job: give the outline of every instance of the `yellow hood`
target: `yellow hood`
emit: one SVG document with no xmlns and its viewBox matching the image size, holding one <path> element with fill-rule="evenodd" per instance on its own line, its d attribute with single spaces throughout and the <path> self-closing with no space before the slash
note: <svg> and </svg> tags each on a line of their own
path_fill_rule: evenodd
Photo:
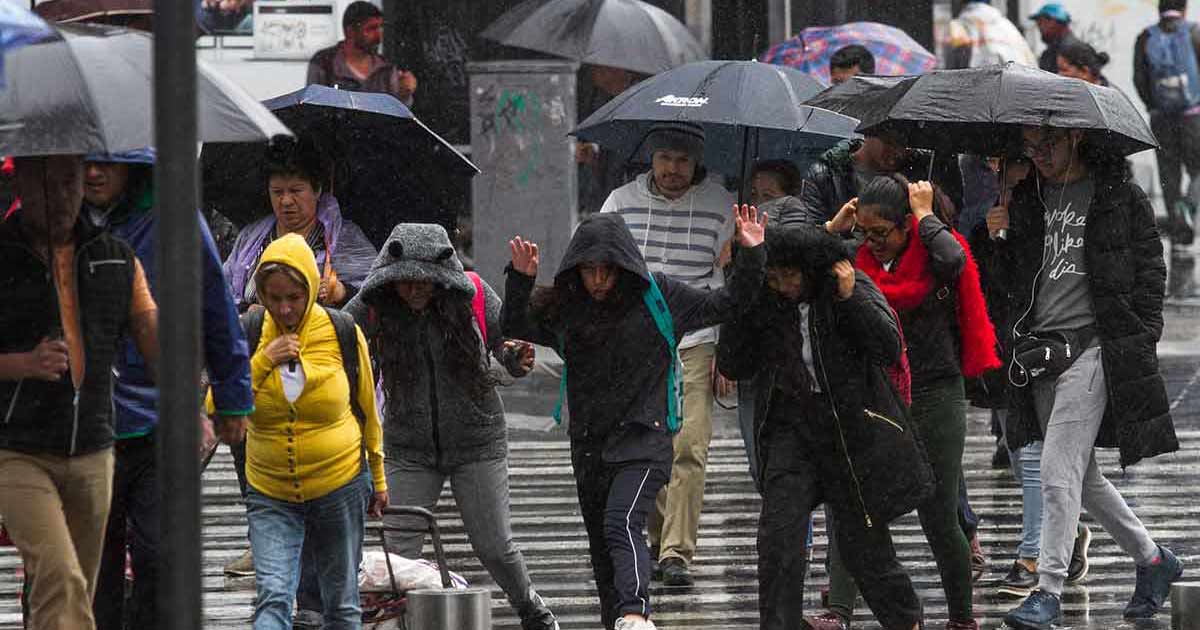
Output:
<svg viewBox="0 0 1200 630">
<path fill-rule="evenodd" d="M 261 256 L 258 269 L 269 263 L 279 263 L 290 267 L 298 271 L 305 279 L 307 284 L 308 302 L 303 316 L 296 332 L 303 331 L 306 327 L 314 309 L 320 285 L 320 277 L 314 254 L 304 238 L 296 234 L 288 234 L 270 243 Z"/>
</svg>

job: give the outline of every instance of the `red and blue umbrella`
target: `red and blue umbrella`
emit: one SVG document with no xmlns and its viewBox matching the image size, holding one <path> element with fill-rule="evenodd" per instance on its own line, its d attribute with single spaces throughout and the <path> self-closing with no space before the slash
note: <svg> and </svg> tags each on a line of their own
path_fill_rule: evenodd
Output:
<svg viewBox="0 0 1200 630">
<path fill-rule="evenodd" d="M 937 61 L 936 57 L 903 31 L 894 27 L 874 22 L 854 22 L 836 26 L 822 26 L 806 28 L 797 36 L 771 47 L 760 59 L 765 62 L 795 68 L 828 84 L 830 80 L 829 60 L 837 50 L 850 45 L 860 45 L 866 47 L 875 57 L 875 75 L 913 75 L 923 73 L 935 68 Z"/>
</svg>

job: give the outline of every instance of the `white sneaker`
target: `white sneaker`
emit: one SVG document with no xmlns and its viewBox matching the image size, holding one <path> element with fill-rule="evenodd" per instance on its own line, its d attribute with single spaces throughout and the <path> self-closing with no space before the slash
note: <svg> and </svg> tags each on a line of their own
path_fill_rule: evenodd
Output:
<svg viewBox="0 0 1200 630">
<path fill-rule="evenodd" d="M 654 623 L 647 619 L 630 619 L 622 617 L 617 620 L 614 626 L 615 630 L 657 630 Z"/>
</svg>

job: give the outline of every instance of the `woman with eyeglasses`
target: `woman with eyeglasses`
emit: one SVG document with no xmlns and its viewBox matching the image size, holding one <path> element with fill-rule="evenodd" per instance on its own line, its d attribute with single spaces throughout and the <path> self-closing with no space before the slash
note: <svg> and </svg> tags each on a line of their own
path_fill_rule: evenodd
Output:
<svg viewBox="0 0 1200 630">
<path fill-rule="evenodd" d="M 942 201 L 930 182 L 909 183 L 902 175 L 877 176 L 825 226 L 830 233 L 844 233 L 858 228 L 864 238 L 854 264 L 876 283 L 900 318 L 912 373 L 911 419 L 921 436 L 937 481 L 933 495 L 918 510 L 921 524 L 938 566 L 949 607 L 947 630 L 978 629 L 972 610 L 972 570 L 970 545 L 958 522 L 958 494 L 966 432 L 966 402 L 963 377 L 974 378 L 1001 366 L 995 347 L 995 333 L 988 316 L 976 266 L 965 239 L 945 224 L 937 207 Z"/>
</svg>

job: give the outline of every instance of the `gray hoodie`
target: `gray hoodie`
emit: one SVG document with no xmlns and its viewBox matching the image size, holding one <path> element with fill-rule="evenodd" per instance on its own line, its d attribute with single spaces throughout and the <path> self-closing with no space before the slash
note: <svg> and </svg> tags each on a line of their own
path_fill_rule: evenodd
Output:
<svg viewBox="0 0 1200 630">
<path fill-rule="evenodd" d="M 485 348 L 474 315 L 446 317 L 448 312 L 470 312 L 476 286 L 465 274 L 443 227 L 427 224 L 398 224 L 383 247 L 358 295 L 346 307 L 367 335 L 386 398 L 384 433 L 385 456 L 428 466 L 452 466 L 507 456 L 506 427 L 502 402 L 494 386 L 472 387 L 473 380 L 451 365 L 452 337 L 462 331 L 451 327 L 470 327 L 480 344 L 485 370 L 489 352 L 516 376 L 517 354 L 505 351 L 500 323 L 501 299 L 483 282 L 487 343 Z M 421 312 L 412 311 L 394 292 L 394 283 L 403 280 L 427 280 L 436 284 L 434 300 Z M 467 310 L 447 309 L 434 301 L 457 300 Z"/>
</svg>

